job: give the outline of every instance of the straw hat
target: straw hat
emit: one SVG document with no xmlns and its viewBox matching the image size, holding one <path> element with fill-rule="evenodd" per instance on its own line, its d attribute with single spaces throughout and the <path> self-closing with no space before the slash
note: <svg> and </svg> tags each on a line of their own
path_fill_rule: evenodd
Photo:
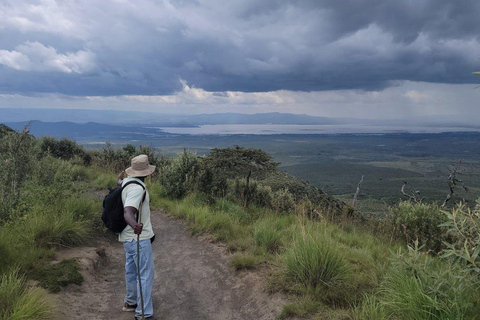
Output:
<svg viewBox="0 0 480 320">
<path fill-rule="evenodd" d="M 151 174 L 155 171 L 155 166 L 149 164 L 147 155 L 140 155 L 133 158 L 132 158 L 131 162 L 131 166 L 124 171 L 131 177 L 142 177 L 147 176 Z"/>
</svg>

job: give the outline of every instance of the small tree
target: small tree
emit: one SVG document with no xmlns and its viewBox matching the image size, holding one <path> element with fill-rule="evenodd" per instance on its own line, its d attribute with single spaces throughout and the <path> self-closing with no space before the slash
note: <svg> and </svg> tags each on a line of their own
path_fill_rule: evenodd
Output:
<svg viewBox="0 0 480 320">
<path fill-rule="evenodd" d="M 31 172 L 34 165 L 36 150 L 35 138 L 29 134 L 28 126 L 26 126 L 21 133 L 15 131 L 2 128 L 2 135 L 0 141 L 0 219 L 8 219 L 13 210 L 18 202 L 21 187 Z"/>
<path fill-rule="evenodd" d="M 251 178 L 258 178 L 263 176 L 267 173 L 277 170 L 278 163 L 274 161 L 270 155 L 260 149 L 236 147 L 222 148 L 218 148 L 212 149 L 205 162 L 208 167 L 216 171 L 217 174 L 225 176 L 229 178 L 238 178 L 238 177 L 246 179 L 245 192 L 245 206 L 248 206 L 250 201 L 250 182 Z"/>
</svg>

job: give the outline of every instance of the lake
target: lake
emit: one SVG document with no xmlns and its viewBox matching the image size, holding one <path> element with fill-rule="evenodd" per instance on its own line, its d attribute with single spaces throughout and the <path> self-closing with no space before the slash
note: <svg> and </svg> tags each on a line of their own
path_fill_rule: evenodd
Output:
<svg viewBox="0 0 480 320">
<path fill-rule="evenodd" d="M 210 135 L 215 134 L 224 135 L 247 134 L 263 135 L 282 134 L 343 134 L 356 133 L 365 134 L 374 133 L 378 134 L 387 133 L 430 133 L 453 132 L 479 132 L 480 128 L 456 127 L 446 127 L 392 126 L 351 125 L 353 124 L 341 125 L 284 125 L 264 124 L 260 125 L 254 124 L 224 124 L 220 125 L 204 125 L 197 127 L 159 127 L 157 128 L 167 133 L 178 134 L 201 135 Z"/>
</svg>

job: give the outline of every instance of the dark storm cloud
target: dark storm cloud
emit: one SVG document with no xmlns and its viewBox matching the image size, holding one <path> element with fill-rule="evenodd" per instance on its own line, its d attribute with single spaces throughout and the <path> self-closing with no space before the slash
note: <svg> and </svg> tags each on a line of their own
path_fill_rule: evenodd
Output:
<svg viewBox="0 0 480 320">
<path fill-rule="evenodd" d="M 421 81 L 439 83 L 467 83 L 477 81 L 471 74 L 478 66 L 480 26 L 477 22 L 480 2 L 435 0 L 401 1 L 367 0 L 348 1 L 318 0 L 290 1 L 262 0 L 231 1 L 215 0 L 181 1 L 105 1 L 90 3 L 45 0 L 39 3 L 13 0 L 0 6 L 0 93 L 56 92 L 69 95 L 140 95 L 169 94 L 182 88 L 179 79 L 186 80 L 188 84 L 210 91 L 243 91 L 247 92 L 281 90 L 316 91 L 336 89 L 378 90 L 393 85 L 399 80 Z"/>
</svg>

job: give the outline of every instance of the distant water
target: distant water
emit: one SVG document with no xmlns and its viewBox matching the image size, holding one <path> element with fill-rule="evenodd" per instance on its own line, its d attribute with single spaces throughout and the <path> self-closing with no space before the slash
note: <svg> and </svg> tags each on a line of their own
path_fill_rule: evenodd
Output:
<svg viewBox="0 0 480 320">
<path fill-rule="evenodd" d="M 262 125 L 237 124 L 233 125 L 205 125 L 193 128 L 189 127 L 158 127 L 164 132 L 176 134 L 205 135 L 224 135 L 247 134 L 263 135 L 282 134 L 334 134 L 361 133 L 365 134 L 370 133 L 413 133 L 431 133 L 454 132 L 470 132 L 474 131 L 479 132 L 480 128 L 452 127 L 434 127 L 380 126 L 344 125 Z"/>
</svg>

